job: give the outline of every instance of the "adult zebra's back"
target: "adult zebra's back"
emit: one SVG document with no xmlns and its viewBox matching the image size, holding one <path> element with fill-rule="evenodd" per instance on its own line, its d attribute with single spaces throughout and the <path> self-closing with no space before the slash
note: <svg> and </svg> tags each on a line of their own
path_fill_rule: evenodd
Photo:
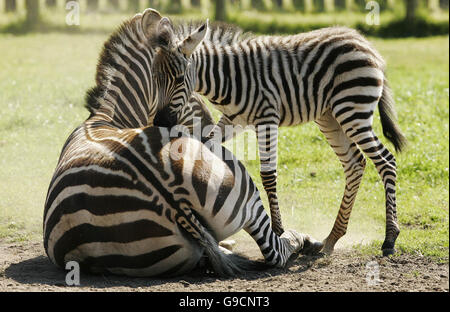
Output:
<svg viewBox="0 0 450 312">
<path fill-rule="evenodd" d="M 397 221 L 395 189 L 396 179 L 396 159 L 378 139 L 372 128 L 374 110 L 378 105 L 384 134 L 399 151 L 405 146 L 406 140 L 395 121 L 394 103 L 385 76 L 385 64 L 382 58 L 366 39 L 354 30 L 340 27 L 328 28 L 291 36 L 256 36 L 244 34 L 237 30 L 219 25 L 213 29 L 193 56 L 197 70 L 196 91 L 206 96 L 223 114 L 212 136 L 222 135 L 223 141 L 230 138 L 225 130 L 227 125 L 254 126 L 258 139 L 261 167 L 261 178 L 269 200 L 274 230 L 279 234 L 283 232 L 276 188 L 277 176 L 277 129 L 281 126 L 291 126 L 311 121 L 315 121 L 342 163 L 346 178 L 346 185 L 340 209 L 332 231 L 325 241 L 324 252 L 331 253 L 337 240 L 345 234 L 349 218 L 365 167 L 365 160 L 361 150 L 373 161 L 384 183 L 386 202 L 386 236 L 382 247 L 384 255 L 393 253 L 395 241 L 399 233 Z M 191 27 L 180 25 L 179 32 L 182 37 L 191 32 Z"/>
<path fill-rule="evenodd" d="M 77 261 L 83 270 L 94 272 L 106 272 L 136 276 L 177 275 L 193 269 L 205 253 L 217 274 L 232 275 L 243 269 L 242 264 L 220 250 L 217 242 L 243 229 L 253 237 L 261 249 L 267 264 L 283 266 L 293 252 L 316 246 L 307 236 L 289 230 L 280 238 L 271 230 L 269 218 L 265 212 L 257 189 L 244 167 L 230 152 L 222 148 L 223 159 L 217 156 L 198 140 L 167 129 L 144 125 L 158 116 L 158 93 L 151 79 L 154 43 L 159 41 L 160 53 L 172 53 L 165 46 L 167 40 L 151 40 L 147 37 L 165 27 L 169 21 L 151 9 L 125 23 L 107 42 L 99 63 L 96 87 L 88 93 L 87 102 L 92 115 L 70 135 L 64 146 L 49 188 L 44 213 L 44 248 L 52 262 L 63 268 L 68 261 Z M 192 97 L 183 87 L 169 93 L 180 102 L 189 99 L 190 111 L 210 118 L 200 98 Z M 176 116 L 189 124 L 188 111 L 184 107 Z M 184 63 L 170 64 L 175 67 L 188 64 L 188 60 L 182 57 Z M 193 49 L 192 40 L 187 40 Z"/>
</svg>

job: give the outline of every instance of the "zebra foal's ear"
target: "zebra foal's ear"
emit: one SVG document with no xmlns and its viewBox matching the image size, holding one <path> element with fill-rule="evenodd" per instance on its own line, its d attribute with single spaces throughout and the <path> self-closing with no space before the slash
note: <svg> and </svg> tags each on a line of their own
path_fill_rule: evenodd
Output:
<svg viewBox="0 0 450 312">
<path fill-rule="evenodd" d="M 142 22 L 142 26 L 144 33 L 145 34 L 147 38 L 149 38 L 154 35 L 155 32 L 159 23 L 162 19 L 162 17 L 158 11 L 148 8 L 150 9 L 146 9 L 143 13 Z"/>
<path fill-rule="evenodd" d="M 185 39 L 180 45 L 179 47 L 181 52 L 187 57 L 191 56 L 197 47 L 204 39 L 208 31 L 209 27 L 209 21 L 207 18 L 206 22 Z"/>
</svg>

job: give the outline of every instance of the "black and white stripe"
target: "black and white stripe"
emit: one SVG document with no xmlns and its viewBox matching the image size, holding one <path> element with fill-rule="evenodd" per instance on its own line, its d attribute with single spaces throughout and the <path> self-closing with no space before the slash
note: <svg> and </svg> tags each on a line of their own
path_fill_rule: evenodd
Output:
<svg viewBox="0 0 450 312">
<path fill-rule="evenodd" d="M 289 231 L 279 237 L 271 230 L 270 220 L 265 212 L 257 189 L 244 167 L 230 152 L 223 148 L 222 160 L 198 140 L 184 134 L 171 136 L 168 128 L 160 128 L 146 125 L 158 119 L 158 103 L 154 98 L 160 98 L 151 79 L 151 72 L 154 48 L 147 36 L 157 30 L 149 26 L 162 20 L 158 12 L 146 10 L 143 15 L 139 15 L 124 24 L 107 42 L 99 63 L 96 87 L 88 93 L 88 106 L 92 115 L 71 134 L 64 146 L 48 191 L 43 218 L 44 246 L 47 254 L 53 263 L 63 268 L 68 261 L 78 261 L 83 270 L 96 273 L 105 272 L 135 276 L 178 275 L 193 269 L 205 254 L 216 272 L 223 275 L 235 274 L 244 267 L 231 255 L 223 253 L 217 242 L 244 228 L 259 245 L 267 264 L 283 267 L 292 253 L 315 246 L 308 236 Z M 188 111 L 211 118 L 199 96 L 189 100 L 190 109 L 181 109 L 177 116 L 189 122 Z"/>
<path fill-rule="evenodd" d="M 339 27 L 323 29 L 291 36 L 255 36 L 244 34 L 238 30 L 219 25 L 215 27 L 193 55 L 197 70 L 196 91 L 206 96 L 224 115 L 211 135 L 223 133 L 226 125 L 252 126 L 256 129 L 261 157 L 261 178 L 269 199 L 274 230 L 280 235 L 283 231 L 279 210 L 276 187 L 277 169 L 277 132 L 272 129 L 281 126 L 292 126 L 315 120 L 343 164 L 347 182 L 340 210 L 331 233 L 325 241 L 324 252 L 331 253 L 337 240 L 346 232 L 347 224 L 364 168 L 365 162 L 360 149 L 373 161 L 384 183 L 386 198 L 386 235 L 383 250 L 385 254 L 394 253 L 394 244 L 399 232 L 396 215 L 395 185 L 396 181 L 396 166 L 394 157 L 375 135 L 372 128 L 374 110 L 378 104 L 384 135 L 400 150 L 406 142 L 395 121 L 393 102 L 384 72 L 385 66 L 383 59 L 367 40 L 354 30 Z M 178 30 L 181 37 L 191 33 L 194 27 L 189 25 L 181 25 Z M 223 136 L 223 140 L 231 138 Z"/>
</svg>

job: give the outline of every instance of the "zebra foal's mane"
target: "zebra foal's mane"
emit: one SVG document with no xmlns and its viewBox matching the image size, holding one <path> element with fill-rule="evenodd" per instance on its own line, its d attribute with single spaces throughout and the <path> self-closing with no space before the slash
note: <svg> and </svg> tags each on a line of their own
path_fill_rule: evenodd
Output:
<svg viewBox="0 0 450 312">
<path fill-rule="evenodd" d="M 333 26 L 290 35 L 262 35 L 255 34 L 249 31 L 245 31 L 236 25 L 222 22 L 215 22 L 210 25 L 210 30 L 203 42 L 209 46 L 217 48 L 221 47 L 230 46 L 258 39 L 267 38 L 275 41 L 273 47 L 280 48 L 286 48 L 288 52 L 293 52 L 292 44 L 286 45 L 287 42 L 294 42 L 295 47 L 307 46 L 317 38 L 321 37 L 324 38 L 331 36 L 348 34 L 351 33 L 354 39 L 360 43 L 362 48 L 364 46 L 366 52 L 372 55 L 380 68 L 385 69 L 385 63 L 382 57 L 372 45 L 364 37 L 358 30 L 342 26 Z M 188 36 L 200 25 L 200 22 L 186 22 L 180 21 L 175 24 L 177 38 Z M 270 44 L 262 43 L 267 48 L 271 48 Z"/>
<path fill-rule="evenodd" d="M 230 45 L 241 41 L 246 39 L 250 39 L 255 37 L 254 33 L 249 32 L 245 32 L 239 27 L 235 25 L 222 22 L 214 22 L 210 24 L 210 29 L 207 35 L 204 40 L 213 44 L 224 45 Z M 179 39 L 186 37 L 192 34 L 202 23 L 198 21 L 187 21 L 179 20 L 174 24 L 175 34 Z"/>
</svg>

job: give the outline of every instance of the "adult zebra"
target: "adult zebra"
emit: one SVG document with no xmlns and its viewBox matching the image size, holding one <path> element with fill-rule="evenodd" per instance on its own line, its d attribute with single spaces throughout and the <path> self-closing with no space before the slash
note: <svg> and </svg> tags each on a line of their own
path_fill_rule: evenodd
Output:
<svg viewBox="0 0 450 312">
<path fill-rule="evenodd" d="M 105 272 L 135 276 L 178 275 L 193 269 L 205 253 L 216 274 L 231 275 L 238 273 L 248 262 L 238 262 L 239 258 L 221 252 L 217 242 L 242 229 L 246 230 L 258 244 L 267 264 L 283 267 L 292 253 L 321 245 L 305 235 L 290 230 L 279 237 L 271 230 L 269 216 L 265 213 L 258 191 L 243 165 L 224 148 L 225 160 L 220 159 L 198 140 L 185 136 L 183 132 L 172 134 L 165 128 L 146 126 L 148 122 L 156 122 L 160 111 L 164 110 L 155 99 L 183 105 L 189 97 L 187 84 L 180 84 L 177 76 L 171 77 L 169 71 L 165 86 L 167 93 L 161 95 L 155 87 L 155 81 L 147 79 L 164 63 L 152 61 L 157 50 L 161 57 L 166 53 L 176 54 L 164 34 L 170 23 L 153 10 L 146 10 L 121 26 L 105 44 L 97 70 L 97 86 L 87 93 L 87 105 L 91 113 L 90 117 L 71 134 L 64 146 L 54 175 L 50 184 L 44 211 L 44 248 L 52 262 L 63 268 L 68 261 L 78 261 L 82 270 L 98 273 Z M 207 27 L 203 26 L 183 44 L 176 46 L 186 52 L 193 51 L 205 34 Z M 178 62 L 170 64 L 171 69 L 178 70 L 189 66 L 188 60 L 179 52 Z M 200 98 L 195 97 L 190 101 L 191 111 L 201 111 L 205 108 Z M 187 121 L 184 108 L 177 116 Z"/>
<path fill-rule="evenodd" d="M 324 252 L 331 254 L 338 239 L 344 235 L 366 163 L 360 149 L 373 161 L 384 183 L 386 204 L 386 229 L 385 240 L 382 246 L 383 255 L 395 253 L 394 245 L 399 232 L 396 213 L 396 162 L 394 157 L 379 140 L 372 129 L 373 113 L 378 104 L 384 134 L 393 144 L 398 152 L 407 143 L 395 120 L 394 102 L 385 75 L 385 64 L 382 58 L 366 39 L 354 30 L 338 27 L 328 28 L 291 36 L 254 36 L 220 24 L 213 29 L 192 57 L 197 69 L 197 80 L 195 91 L 206 96 L 223 115 L 210 137 L 221 135 L 222 141 L 226 141 L 239 131 L 227 132 L 226 125 L 240 125 L 241 130 L 247 126 L 255 126 L 259 146 L 262 182 L 269 199 L 273 230 L 280 235 L 283 231 L 276 190 L 277 170 L 277 129 L 281 126 L 292 126 L 311 121 L 315 121 L 342 163 L 346 179 L 346 185 L 339 212 L 332 230 L 324 242 Z M 192 25 L 181 25 L 177 31 L 182 36 L 188 35 L 193 29 Z"/>
</svg>

